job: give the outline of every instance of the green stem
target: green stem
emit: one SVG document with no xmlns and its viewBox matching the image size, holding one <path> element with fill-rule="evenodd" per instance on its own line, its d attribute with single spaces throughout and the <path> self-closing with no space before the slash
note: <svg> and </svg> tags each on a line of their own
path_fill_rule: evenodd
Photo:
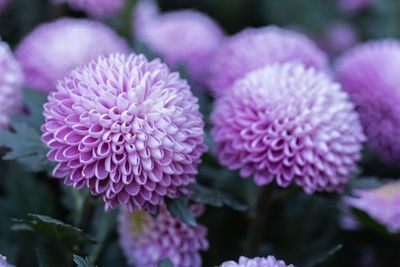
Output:
<svg viewBox="0 0 400 267">
<path fill-rule="evenodd" d="M 262 240 L 263 233 L 266 226 L 267 220 L 269 213 L 272 200 L 272 186 L 267 186 L 262 188 L 262 189 L 259 193 L 258 198 L 255 209 L 250 214 L 250 221 L 248 233 L 246 252 L 247 252 L 247 256 L 251 257 L 258 256 L 259 251 Z"/>
</svg>

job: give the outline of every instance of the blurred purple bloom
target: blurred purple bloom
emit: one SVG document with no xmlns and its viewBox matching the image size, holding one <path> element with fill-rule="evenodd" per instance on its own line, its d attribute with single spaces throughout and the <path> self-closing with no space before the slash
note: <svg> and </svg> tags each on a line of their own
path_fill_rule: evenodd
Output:
<svg viewBox="0 0 400 267">
<path fill-rule="evenodd" d="M 126 42 L 108 27 L 98 22 L 84 19 L 77 19 L 63 18 L 53 22 L 43 24 L 39 26 L 22 41 L 17 48 L 16 55 L 22 66 L 26 77 L 26 85 L 45 92 L 54 91 L 56 82 L 72 69 L 80 65 L 85 64 L 101 55 L 107 55 L 116 52 L 129 53 L 130 50 Z"/>
<path fill-rule="evenodd" d="M 308 67 L 311 66 L 319 70 L 327 70 L 329 69 L 327 56 L 309 39 L 305 35 L 292 31 L 272 26 L 262 28 L 254 29 L 253 28 L 247 29 L 228 39 L 218 50 L 211 66 L 211 72 L 213 75 L 210 81 L 210 86 L 216 96 L 220 96 L 223 93 L 238 79 L 242 77 L 248 72 L 263 67 L 268 64 L 277 63 L 283 63 L 293 61 L 301 63 Z"/>
<path fill-rule="evenodd" d="M 345 50 L 349 48 L 353 45 L 358 42 L 358 33 L 355 27 L 351 24 L 344 22 L 339 21 L 330 25 L 328 28 L 324 38 L 322 41 L 322 47 L 326 50 L 331 54 L 336 54 Z"/>
<path fill-rule="evenodd" d="M 398 134 L 400 131 L 400 107 L 398 104 L 400 100 L 400 42 L 393 40 L 381 40 L 379 41 L 373 41 L 359 45 L 350 50 L 340 57 L 336 66 L 338 79 L 342 83 L 343 89 L 349 93 L 352 100 L 355 104 L 370 144 L 372 148 L 380 152 L 382 158 L 388 162 L 398 162 L 400 159 L 400 141 Z"/>
<path fill-rule="evenodd" d="M 255 257 L 257 258 L 250 259 L 246 257 L 242 256 L 241 256 L 238 263 L 231 261 L 224 262 L 220 267 L 293 267 L 295 266 L 291 264 L 287 265 L 286 264 L 285 262 L 281 260 L 277 260 L 274 256 L 269 256 L 265 258 Z"/>
<path fill-rule="evenodd" d="M 349 12 L 355 12 L 365 8 L 375 1 L 377 0 L 340 0 L 339 5 L 342 10 Z"/>
<path fill-rule="evenodd" d="M 57 91 L 50 93 L 48 101 L 44 106 L 44 114 L 46 122 L 42 127 L 42 140 L 51 148 L 47 158 L 58 163 L 52 174 L 60 179 L 66 176 L 65 183 L 79 189 L 87 185 L 94 195 L 102 194 L 107 211 L 121 204 L 127 205 L 131 213 L 137 209 L 155 212 L 157 206 L 163 203 L 163 197 L 176 198 L 181 190 L 194 181 L 201 155 L 206 149 L 203 143 L 203 122 L 196 99 L 192 94 L 186 81 L 181 79 L 178 73 L 171 73 L 166 65 L 157 59 L 150 62 L 142 55 L 132 55 L 113 54 L 106 58 L 102 56 L 86 65 L 75 69 L 61 81 L 57 82 Z"/>
<path fill-rule="evenodd" d="M 10 116 L 14 113 L 20 110 L 22 103 L 22 96 L 23 74 L 20 66 L 18 62 L 14 57 L 8 45 L 0 40 L 0 129 L 4 128 L 8 126 L 10 121 Z"/>
<path fill-rule="evenodd" d="M 162 56 L 165 61 L 170 67 L 175 68 L 180 64 L 184 64 L 196 84 L 204 85 L 209 75 L 209 63 L 214 54 L 224 37 L 224 33 L 218 25 L 216 21 L 206 15 L 196 11 L 188 10 L 175 11 L 159 14 L 158 8 L 153 1 L 140 1 L 135 12 L 134 23 L 134 28 L 137 39 L 144 43 L 152 50 Z"/>
<path fill-rule="evenodd" d="M 216 151 L 222 164 L 226 165 L 231 169 L 240 169 L 240 176 L 247 177 L 254 174 L 255 183 L 259 185 L 269 184 L 275 179 L 278 185 L 284 187 L 289 186 L 293 181 L 308 193 L 316 191 L 339 191 L 347 183 L 356 167 L 356 162 L 360 157 L 361 144 L 365 139 L 357 114 L 346 93 L 324 73 L 297 63 L 287 63 L 270 65 L 249 73 L 243 78 L 239 80 L 216 102 L 216 106 L 211 118 L 214 124 L 212 134 L 217 145 Z"/>
<path fill-rule="evenodd" d="M 105 18 L 113 15 L 120 11 L 124 5 L 125 0 L 51 0 L 52 2 L 57 4 L 64 3 L 68 3 L 71 8 L 87 13 L 90 17 L 97 18 Z"/>
<path fill-rule="evenodd" d="M 353 190 L 354 197 L 345 197 L 344 202 L 350 207 L 356 208 L 365 212 L 372 218 L 381 224 L 387 227 L 388 231 L 395 233 L 400 232 L 400 182 L 396 181 L 397 182 L 390 182 L 376 189 L 359 189 Z"/>
<path fill-rule="evenodd" d="M 160 212 L 155 220 L 147 213 L 138 211 L 134 214 L 130 214 L 125 208 L 120 215 L 120 222 L 118 230 L 120 234 L 120 243 L 129 264 L 136 267 L 156 267 L 159 262 L 166 258 L 170 259 L 174 267 L 201 267 L 201 261 L 200 250 L 208 250 L 208 243 L 205 237 L 207 233 L 207 229 L 203 226 L 191 227 L 172 217 L 164 206 L 160 206 Z M 193 205 L 191 208 L 197 216 L 201 214 L 203 207 L 198 205 Z"/>
<path fill-rule="evenodd" d="M 4 13 L 7 8 L 7 7 L 9 4 L 10 0 L 0 0 L 0 15 Z"/>
<path fill-rule="evenodd" d="M 0 267 L 14 267 L 14 266 L 8 263 L 6 257 L 5 257 L 1 255 L 0 256 Z"/>
</svg>

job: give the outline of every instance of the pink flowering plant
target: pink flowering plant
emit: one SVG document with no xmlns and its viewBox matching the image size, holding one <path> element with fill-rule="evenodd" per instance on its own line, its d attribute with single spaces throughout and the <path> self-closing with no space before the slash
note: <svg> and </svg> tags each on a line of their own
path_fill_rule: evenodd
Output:
<svg viewBox="0 0 400 267">
<path fill-rule="evenodd" d="M 400 136 L 400 39 L 400 4 L 395 0 L 356 1 L 334 0 L 231 1 L 81 0 L 0 0 L 0 254 L 0 267 L 26 266 L 33 267 L 115 267 L 319 267 L 400 267 Z"/>
</svg>

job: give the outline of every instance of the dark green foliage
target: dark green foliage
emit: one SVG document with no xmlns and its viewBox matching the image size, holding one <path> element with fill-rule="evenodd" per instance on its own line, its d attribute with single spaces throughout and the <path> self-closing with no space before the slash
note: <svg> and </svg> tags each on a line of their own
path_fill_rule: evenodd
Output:
<svg viewBox="0 0 400 267">
<path fill-rule="evenodd" d="M 169 211 L 172 216 L 179 219 L 184 223 L 190 226 L 197 226 L 197 224 L 196 219 L 194 214 L 189 208 L 189 200 L 187 196 L 183 195 L 182 195 L 177 199 L 167 199 L 166 201 L 167 207 Z"/>
<path fill-rule="evenodd" d="M 246 179 L 240 178 L 237 171 L 231 171 L 220 165 L 217 157 L 213 153 L 215 144 L 210 133 L 212 124 L 209 118 L 214 106 L 214 99 L 205 88 L 195 88 L 188 72 L 183 64 L 174 69 L 188 81 L 199 100 L 200 110 L 204 116 L 206 133 L 204 142 L 210 150 L 202 156 L 203 163 L 199 166 L 198 183 L 190 186 L 191 196 L 166 201 L 170 214 L 189 225 L 204 225 L 208 227 L 209 250 L 203 253 L 203 266 L 216 266 L 227 260 L 237 260 L 239 256 L 254 253 L 259 256 L 273 255 L 297 266 L 314 267 L 389 267 L 400 266 L 399 235 L 390 233 L 367 214 L 359 210 L 352 210 L 363 227 L 358 231 L 343 231 L 339 224 L 341 214 L 338 205 L 341 195 L 317 193 L 311 196 L 292 186 L 285 190 L 272 185 L 262 188 L 255 185 L 252 178 Z M 126 260 L 118 244 L 118 209 L 105 213 L 102 198 L 92 196 L 87 188 L 79 191 L 64 185 L 62 180 L 51 178 L 51 171 L 55 164 L 48 161 L 46 155 L 49 149 L 41 140 L 40 127 L 44 121 L 42 114 L 47 95 L 28 89 L 24 89 L 24 111 L 13 117 L 11 127 L 0 132 L 0 172 L 0 254 L 7 256 L 8 261 L 17 266 L 41 267 L 64 266 L 68 267 L 127 266 Z M 377 0 L 372 6 L 353 14 L 340 11 L 337 7 L 337 0 L 158 0 L 162 11 L 190 8 L 207 13 L 221 24 L 227 34 L 233 34 L 247 27 L 257 27 L 273 24 L 284 27 L 299 29 L 317 39 L 324 36 L 330 24 L 336 21 L 351 23 L 359 31 L 361 41 L 378 38 L 400 37 L 400 0 Z M 85 17 L 84 13 L 71 10 L 67 5 L 53 5 L 47 0 L 13 0 L 8 11 L 0 17 L 0 37 L 14 49 L 19 42 L 40 23 L 66 16 Z M 350 195 L 353 189 L 375 188 L 381 185 L 389 178 L 396 179 L 400 174 L 400 167 L 396 164 L 388 164 L 381 161 L 376 153 L 366 148 L 359 166 L 359 172 L 348 185 L 344 193 Z M 119 14 L 104 21 L 130 42 L 134 51 L 152 59 L 160 56 L 136 39 L 132 31 L 131 14 L 138 0 L 128 0 Z M 205 213 L 197 219 L 188 206 L 197 203 L 206 205 Z M 159 263 L 159 267 L 173 266 L 168 258 Z"/>
<path fill-rule="evenodd" d="M 35 214 L 29 214 L 27 215 L 33 219 L 13 219 L 14 224 L 12 227 L 13 230 L 20 231 L 32 231 L 40 235 L 42 235 L 62 245 L 71 250 L 73 250 L 74 246 L 81 245 L 96 243 L 96 241 L 87 235 L 80 229 L 74 226 L 64 223 L 60 221 L 47 216 Z"/>
</svg>

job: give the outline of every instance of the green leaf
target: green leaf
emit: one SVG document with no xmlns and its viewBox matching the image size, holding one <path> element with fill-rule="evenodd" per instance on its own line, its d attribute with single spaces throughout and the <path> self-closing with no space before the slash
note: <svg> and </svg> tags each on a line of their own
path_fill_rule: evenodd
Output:
<svg viewBox="0 0 400 267">
<path fill-rule="evenodd" d="M 359 178 L 351 179 L 347 186 L 350 191 L 351 191 L 354 189 L 371 189 L 379 187 L 383 185 L 384 183 L 384 181 L 376 177 L 361 177 Z"/>
<path fill-rule="evenodd" d="M 11 150 L 2 159 L 9 160 L 17 160 L 21 163 L 28 167 L 28 169 L 35 171 L 45 170 L 50 168 L 54 165 L 48 161 L 47 157 L 47 153 L 49 150 L 45 144 L 41 141 L 41 137 L 39 132 L 30 126 L 24 121 L 20 122 L 13 121 L 12 126 L 15 132 L 5 131 L 0 132 L 0 145 L 8 148 Z"/>
<path fill-rule="evenodd" d="M 109 212 L 105 212 L 103 207 L 99 207 L 96 212 L 93 222 L 93 227 L 95 228 L 97 244 L 92 248 L 90 253 L 89 258 L 91 262 L 96 263 L 104 248 L 110 235 L 115 228 L 117 223 L 116 218 L 118 214 L 118 209 L 115 209 Z"/>
<path fill-rule="evenodd" d="M 386 226 L 380 223 L 371 217 L 369 214 L 362 210 L 356 208 L 352 208 L 351 210 L 354 215 L 355 215 L 357 219 L 365 228 L 369 230 L 380 234 L 387 237 L 393 237 L 398 238 L 400 237 L 400 233 L 393 233 L 389 232 Z"/>
<path fill-rule="evenodd" d="M 35 214 L 27 214 L 34 219 L 33 220 L 19 219 L 13 219 L 14 224 L 12 229 L 17 231 L 26 230 L 34 231 L 36 233 L 44 236 L 52 240 L 57 242 L 67 248 L 73 250 L 74 246 L 79 245 L 83 245 L 96 243 L 96 241 L 91 238 L 87 235 L 80 229 L 74 226 L 67 224 L 55 219 L 46 216 Z"/>
<path fill-rule="evenodd" d="M 167 259 L 163 259 L 162 262 L 161 260 L 157 266 L 158 267 L 172 267 L 172 262 L 168 259 L 170 258 L 165 258 Z"/>
<path fill-rule="evenodd" d="M 197 224 L 194 213 L 189 209 L 188 204 L 189 200 L 187 196 L 183 194 L 180 198 L 176 199 L 167 199 L 166 203 L 169 211 L 172 216 L 179 219 L 184 223 L 190 226 L 197 226 Z"/>
<path fill-rule="evenodd" d="M 73 255 L 73 260 L 77 265 L 77 267 L 94 267 L 94 265 L 89 261 L 88 257 L 83 258 L 83 257 L 77 255 Z"/>
<path fill-rule="evenodd" d="M 223 207 L 221 206 L 226 205 L 236 210 L 243 211 L 247 210 L 247 206 L 237 201 L 230 196 L 222 192 L 197 184 L 192 184 L 188 187 L 194 192 L 190 197 L 191 200 L 197 203 L 206 204 L 218 207 Z"/>
<path fill-rule="evenodd" d="M 53 168 L 54 164 L 47 160 L 48 147 L 41 140 L 40 126 L 44 123 L 44 119 L 42 115 L 43 105 L 46 100 L 46 95 L 34 91 L 34 90 L 24 89 L 24 103 L 28 110 L 29 114 L 20 114 L 16 115 L 12 118 L 11 125 L 12 131 L 4 130 L 0 132 L 0 145 L 8 148 L 11 150 L 2 158 L 6 160 L 16 160 L 25 166 L 30 170 L 37 171 L 49 170 Z"/>
</svg>

